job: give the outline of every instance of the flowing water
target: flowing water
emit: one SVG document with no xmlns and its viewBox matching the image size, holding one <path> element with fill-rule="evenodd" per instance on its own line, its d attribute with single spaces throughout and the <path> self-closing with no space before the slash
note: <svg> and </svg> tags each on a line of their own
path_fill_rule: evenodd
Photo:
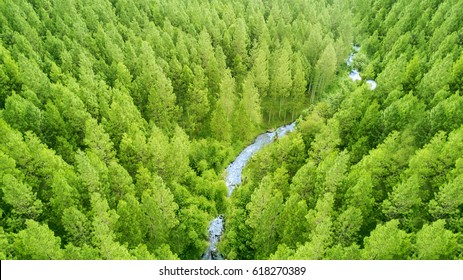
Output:
<svg viewBox="0 0 463 280">
<path fill-rule="evenodd" d="M 355 69 L 354 69 L 349 73 L 349 77 L 353 80 L 352 81 L 362 80 L 362 79 L 359 72 Z"/>
<path fill-rule="evenodd" d="M 377 83 L 373 80 L 366 80 L 366 82 L 370 87 L 371 90 L 373 90 L 377 87 Z"/>
<path fill-rule="evenodd" d="M 358 70 L 354 68 L 353 67 L 350 73 L 349 72 L 349 77 L 350 77 L 352 81 L 361 81 L 362 79 Z M 349 56 L 346 62 L 348 66 L 353 66 L 353 64 L 354 58 L 356 53 L 360 51 L 360 47 L 359 46 L 355 46 L 353 47 L 354 51 Z M 377 86 L 377 83 L 373 80 L 366 80 L 366 85 L 367 83 L 370 89 L 370 90 L 374 90 Z"/>
<path fill-rule="evenodd" d="M 242 182 L 242 172 L 248 161 L 254 154 L 265 146 L 282 137 L 295 129 L 295 122 L 278 128 L 274 131 L 264 133 L 256 137 L 255 141 L 244 149 L 232 163 L 226 169 L 227 176 L 226 177 L 226 183 L 228 190 L 228 196 L 231 195 L 235 187 L 239 186 Z M 202 259 L 209 260 L 218 260 L 223 258 L 216 246 L 222 235 L 224 227 L 224 217 L 221 215 L 212 220 L 209 226 L 209 245 L 205 253 L 203 254 Z M 348 66 L 352 66 L 355 54 L 360 50 L 359 46 L 353 46 L 354 52 L 352 52 L 346 62 Z M 360 72 L 356 69 L 352 69 L 348 76 L 354 81 L 361 80 Z M 366 82 L 372 91 L 378 86 L 374 80 L 367 80 Z"/>
<path fill-rule="evenodd" d="M 225 181 L 228 189 L 228 196 L 230 196 L 235 188 L 242 183 L 242 172 L 248 161 L 254 154 L 265 146 L 282 137 L 295 129 L 295 122 L 278 128 L 274 131 L 264 133 L 256 137 L 253 143 L 245 148 L 230 165 L 226 169 L 227 176 Z M 209 245 L 205 253 L 203 254 L 202 259 L 211 260 L 223 259 L 216 246 L 219 241 L 224 229 L 224 217 L 220 215 L 211 221 L 209 228 Z"/>
</svg>

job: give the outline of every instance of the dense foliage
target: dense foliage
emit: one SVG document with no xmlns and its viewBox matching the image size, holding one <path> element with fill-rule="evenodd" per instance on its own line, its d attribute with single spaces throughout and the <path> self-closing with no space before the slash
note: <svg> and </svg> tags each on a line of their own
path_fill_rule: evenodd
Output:
<svg viewBox="0 0 463 280">
<path fill-rule="evenodd" d="M 0 9 L 0 259 L 199 259 L 207 246 L 207 226 L 212 219 L 223 212 L 227 222 L 219 250 L 229 259 L 463 259 L 463 98 L 461 94 L 463 83 L 463 0 L 396 1 L 384 0 L 143 0 L 1 0 Z M 258 133 L 298 118 L 297 131 L 258 152 L 244 172 L 245 183 L 228 199 L 222 173 L 227 165 Z M 379 86 L 372 92 L 364 82 L 351 82 L 345 62 L 354 43 L 362 46 L 353 63 L 364 79 L 375 79 Z"/>
<path fill-rule="evenodd" d="M 207 245 L 207 225 L 214 216 L 227 210 L 226 189 L 221 173 L 236 153 L 260 131 L 296 118 L 309 103 L 334 84 L 336 70 L 350 51 L 352 28 L 343 0 L 328 4 L 316 1 L 222 1 L 158 0 L 136 1 L 114 0 L 1 0 L 0 8 L 0 259 L 148 259 L 199 258 Z"/>
<path fill-rule="evenodd" d="M 355 43 L 362 47 L 353 62 L 363 78 L 376 80 L 378 87 L 373 91 L 362 81 L 355 84 L 346 78 L 320 102 L 313 104 L 298 121 L 298 131 L 277 143 L 266 148 L 253 159 L 245 172 L 247 182 L 234 192 L 228 214 L 227 232 L 220 247 L 229 259 L 463 259 L 463 98 L 462 93 L 463 79 L 463 1 L 416 0 L 386 1 L 363 0 L 354 2 L 355 24 L 358 28 L 354 35 Z"/>
</svg>

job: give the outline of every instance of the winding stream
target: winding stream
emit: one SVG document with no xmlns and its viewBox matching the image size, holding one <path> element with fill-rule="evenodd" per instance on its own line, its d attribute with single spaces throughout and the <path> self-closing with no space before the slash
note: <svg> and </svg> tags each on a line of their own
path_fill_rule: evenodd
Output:
<svg viewBox="0 0 463 280">
<path fill-rule="evenodd" d="M 242 172 L 248 161 L 254 154 L 265 146 L 284 136 L 295 129 L 295 122 L 278 128 L 275 131 L 264 133 L 256 137 L 253 143 L 245 148 L 230 165 L 226 168 L 227 175 L 225 180 L 228 190 L 228 196 L 230 196 L 235 188 L 242 183 Z M 216 246 L 223 232 L 224 224 L 224 217 L 220 215 L 213 220 L 212 220 L 209 226 L 209 245 L 205 253 L 203 254 L 202 259 L 211 260 L 223 259 Z"/>
<path fill-rule="evenodd" d="M 258 151 L 267 145 L 282 137 L 295 129 L 295 122 L 278 128 L 275 131 L 264 133 L 257 136 L 253 143 L 245 148 L 227 168 L 226 185 L 228 189 L 228 197 L 232 194 L 233 190 L 242 183 L 242 171 L 251 157 Z M 220 215 L 211 221 L 208 229 L 209 235 L 209 245 L 202 257 L 203 260 L 218 260 L 223 259 L 222 255 L 218 251 L 216 246 L 222 235 L 224 227 L 224 219 L 223 215 Z M 362 79 L 358 70 L 356 69 L 352 69 L 348 76 L 354 81 L 361 81 Z M 360 46 L 353 46 L 354 51 L 349 56 L 346 62 L 348 66 L 352 66 L 355 54 L 360 50 Z M 366 82 L 372 91 L 378 86 L 374 80 L 367 80 Z"/>
</svg>

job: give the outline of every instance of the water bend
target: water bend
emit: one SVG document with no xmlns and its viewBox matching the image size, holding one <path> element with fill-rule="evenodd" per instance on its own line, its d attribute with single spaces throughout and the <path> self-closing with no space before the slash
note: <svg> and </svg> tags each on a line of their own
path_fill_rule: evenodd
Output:
<svg viewBox="0 0 463 280">
<path fill-rule="evenodd" d="M 227 176 L 226 177 L 225 182 L 228 189 L 228 197 L 232 194 L 233 190 L 242 183 L 242 172 L 248 161 L 254 154 L 265 146 L 284 136 L 289 132 L 294 131 L 296 123 L 294 122 L 280 127 L 275 130 L 264 133 L 257 136 L 252 144 L 246 147 L 226 169 Z M 220 253 L 217 249 L 217 243 L 219 242 L 223 232 L 224 226 L 224 219 L 223 215 L 220 215 L 211 221 L 208 229 L 209 235 L 209 245 L 202 257 L 202 259 L 211 260 L 223 259 Z"/>
</svg>

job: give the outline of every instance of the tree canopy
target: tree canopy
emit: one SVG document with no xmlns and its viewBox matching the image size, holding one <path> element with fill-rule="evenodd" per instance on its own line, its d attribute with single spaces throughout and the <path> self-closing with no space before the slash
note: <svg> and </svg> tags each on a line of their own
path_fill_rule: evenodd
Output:
<svg viewBox="0 0 463 280">
<path fill-rule="evenodd" d="M 2 0 L 0 10 L 0 259 L 198 259 L 207 247 L 209 221 L 221 213 L 225 218 L 225 231 L 217 248 L 228 259 L 463 259 L 463 186 L 463 87 L 463 47 L 462 19 L 463 1 L 307 0 L 244 1 L 240 0 L 158 0 L 136 1 L 114 0 Z M 243 171 L 243 182 L 228 199 L 223 170 L 259 133 L 296 120 L 296 131 L 257 152 Z M 355 67 L 363 80 L 352 82 L 347 75 Z M 375 80 L 378 88 L 371 90 L 365 80 Z M 355 54 L 351 66 L 345 63 L 351 52 Z"/>
</svg>

